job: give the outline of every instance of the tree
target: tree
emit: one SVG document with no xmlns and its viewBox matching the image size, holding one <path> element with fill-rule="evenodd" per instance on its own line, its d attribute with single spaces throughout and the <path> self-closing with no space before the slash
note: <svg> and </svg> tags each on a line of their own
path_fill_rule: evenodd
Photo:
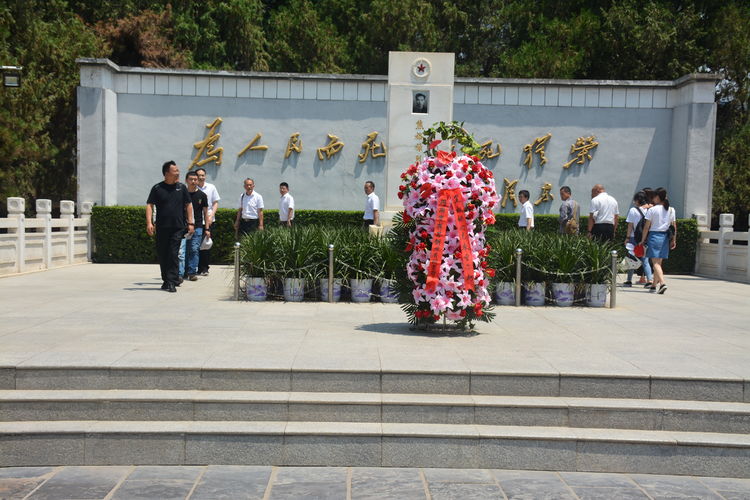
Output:
<svg viewBox="0 0 750 500">
<path fill-rule="evenodd" d="M 101 57 L 104 53 L 104 48 L 91 29 L 69 10 L 64 1 L 19 0 L 0 6 L 0 56 L 5 64 L 23 65 L 23 82 L 20 88 L 0 88 L 0 210 L 5 213 L 7 196 L 23 196 L 32 207 L 37 196 L 55 200 L 75 198 L 76 114 L 75 89 L 79 79 L 75 57 Z"/>
<path fill-rule="evenodd" d="M 175 46 L 173 38 L 172 8 L 168 5 L 166 9 L 160 12 L 146 10 L 139 14 L 106 22 L 97 23 L 96 32 L 107 44 L 110 50 L 108 58 L 120 65 L 138 67 L 154 67 L 183 68 L 189 65 L 190 58 L 189 54 Z"/>
<path fill-rule="evenodd" d="M 323 73 L 343 73 L 349 68 L 346 43 L 337 33 L 331 22 L 320 15 L 310 0 L 292 0 L 286 5 L 282 6 L 271 14 L 268 24 L 270 60 L 272 71 L 283 71 Z"/>
<path fill-rule="evenodd" d="M 702 15 L 691 2 L 681 2 L 676 6 L 667 2 L 626 0 L 613 3 L 609 9 L 602 11 L 601 28 L 602 44 L 596 58 L 597 64 L 593 66 L 592 76 L 599 78 L 672 80 L 685 74 L 698 71 L 706 59 L 706 49 L 700 43 L 706 32 L 706 24 Z"/>
<path fill-rule="evenodd" d="M 723 78 L 717 94 L 718 105 L 717 147 L 715 160 L 714 181 L 713 218 L 717 219 L 719 213 L 734 213 L 736 217 L 735 227 L 747 227 L 748 215 L 750 207 L 750 5 L 731 2 L 718 11 L 713 21 L 711 32 L 711 57 L 709 65 L 721 74 Z"/>
</svg>

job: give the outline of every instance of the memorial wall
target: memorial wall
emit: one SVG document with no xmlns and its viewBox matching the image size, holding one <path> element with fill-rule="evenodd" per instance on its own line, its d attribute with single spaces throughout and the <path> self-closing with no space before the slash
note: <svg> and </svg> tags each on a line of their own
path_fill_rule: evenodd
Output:
<svg viewBox="0 0 750 500">
<path fill-rule="evenodd" d="M 107 60 L 79 59 L 81 83 L 78 89 L 78 199 L 105 205 L 143 205 L 150 187 L 161 179 L 161 163 L 175 159 L 183 173 L 202 165 L 222 196 L 221 207 L 234 207 L 246 177 L 252 177 L 268 208 L 276 208 L 279 182 L 288 182 L 299 209 L 363 209 L 363 182 L 373 180 L 387 212 L 399 209 L 396 193 L 398 176 L 420 152 L 421 131 L 440 120 L 458 120 L 485 146 L 483 162 L 496 174 L 499 195 L 507 183 L 517 192 L 527 188 L 537 205 L 537 213 L 555 213 L 559 205 L 559 187 L 568 184 L 585 211 L 592 184 L 601 183 L 618 199 L 623 214 L 637 188 L 666 186 L 680 217 L 710 211 L 716 109 L 713 75 L 689 75 L 675 81 L 601 81 L 453 78 L 453 54 L 391 52 L 390 76 L 210 72 L 119 67 Z M 498 212 L 515 212 L 512 199 Z"/>
</svg>

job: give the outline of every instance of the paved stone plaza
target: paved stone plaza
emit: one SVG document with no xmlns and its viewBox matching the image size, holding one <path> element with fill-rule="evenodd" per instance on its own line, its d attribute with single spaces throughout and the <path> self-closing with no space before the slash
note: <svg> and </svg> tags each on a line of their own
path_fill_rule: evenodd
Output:
<svg viewBox="0 0 750 500">
<path fill-rule="evenodd" d="M 657 296 L 639 288 L 619 289 L 616 309 L 499 307 L 493 324 L 480 324 L 474 334 L 428 334 L 411 330 L 397 304 L 250 303 L 232 301 L 231 268 L 214 267 L 210 277 L 183 284 L 175 295 L 161 291 L 157 265 L 82 265 L 0 279 L 0 385 L 2 430 L 10 432 L 2 465 L 22 465 L 9 454 L 18 453 L 35 464 L 70 463 L 65 467 L 0 467 L 0 498 L 459 498 L 590 499 L 671 498 L 750 499 L 750 479 L 731 479 L 746 474 L 747 457 L 739 450 L 747 448 L 747 404 L 750 400 L 750 334 L 747 327 L 750 285 L 685 276 L 669 276 L 669 293 Z M 145 397 L 134 386 L 112 387 L 96 373 L 141 370 L 145 384 L 161 370 L 265 370 L 318 375 L 330 372 L 333 378 L 291 378 L 291 387 L 273 396 L 290 398 L 289 390 L 369 392 L 367 379 L 357 380 L 357 372 L 383 375 L 371 394 L 329 394 L 295 393 L 310 406 L 283 405 L 280 429 L 288 419 L 283 455 L 297 449 L 296 465 L 358 465 L 359 454 L 328 464 L 309 459 L 309 453 L 331 453 L 349 438 L 331 438 L 323 448 L 294 448 L 293 427 L 308 426 L 325 438 L 351 427 L 381 424 L 336 422 L 345 410 L 334 402 L 384 401 L 370 407 L 382 421 L 382 465 L 394 428 L 413 429 L 405 434 L 402 468 L 225 466 L 75 466 L 108 454 L 109 447 L 88 448 L 98 431 L 129 432 L 128 422 L 108 422 L 110 407 L 95 400 L 112 397 L 121 388 L 119 410 Z M 572 465 L 538 466 L 547 452 L 537 449 L 528 465 L 478 465 L 487 467 L 655 472 L 660 465 L 684 476 L 479 469 L 435 469 L 427 467 L 472 467 L 471 463 L 437 448 L 430 463 L 408 462 L 410 433 L 438 432 L 418 425 L 385 422 L 418 422 L 412 413 L 403 420 L 386 420 L 386 410 L 392 411 L 408 395 L 387 393 L 428 393 L 414 396 L 434 405 L 452 398 L 459 401 L 439 428 L 449 441 L 452 433 L 476 432 L 482 395 L 481 377 L 491 374 L 553 382 L 550 395 L 559 396 L 563 405 L 577 405 L 572 396 L 610 398 L 597 403 L 609 408 L 654 410 L 668 415 L 670 408 L 707 413 L 691 422 L 644 424 L 652 415 L 623 412 L 618 419 L 578 424 L 557 428 L 563 440 L 578 435 L 571 448 Z M 144 420 L 133 425 L 169 430 L 267 426 L 264 422 L 244 422 L 249 413 L 225 424 L 197 414 L 198 405 L 231 404 L 221 394 L 223 379 L 217 378 L 205 401 L 194 403 L 194 423 L 183 422 L 184 394 L 150 396 L 168 413 L 179 410 L 179 418 L 160 417 L 142 409 L 137 418 L 119 415 L 121 420 Z M 84 458 L 53 458 L 44 448 L 25 455 L 29 441 L 15 440 L 14 433 L 32 434 L 42 427 L 81 419 L 103 422 L 75 422 L 64 432 L 86 432 Z M 712 445 L 724 459 L 699 473 L 684 472 L 676 448 L 642 448 L 633 465 L 617 458 L 629 454 L 627 441 L 638 442 L 690 439 L 693 446 Z M 187 456 L 189 439 L 163 451 L 183 453 L 177 462 L 161 461 L 161 449 L 150 447 L 131 462 L 113 455 L 103 464 L 160 463 L 266 463 L 199 460 Z M 606 433 L 606 440 L 620 440 L 624 451 L 591 455 L 582 436 L 595 440 Z M 31 397 L 51 398 L 43 406 L 25 407 L 26 389 L 49 389 Z M 76 389 L 77 404 L 54 403 L 56 389 Z M 522 425 L 536 425 L 536 440 L 548 435 L 552 425 L 520 421 Z M 334 374 L 345 372 L 357 389 L 341 387 Z M 463 422 L 460 406 L 467 403 L 475 419 Z M 121 449 L 142 449 L 134 434 Z M 522 418 L 533 418 L 535 401 L 531 397 Z M 308 420 L 322 419 L 313 423 L 293 422 L 297 410 Z M 81 369 L 92 369 L 91 378 L 75 380 Z M 333 405 L 328 416 L 321 414 L 327 397 Z M 50 370 L 58 369 L 58 379 L 45 379 Z"/>
<path fill-rule="evenodd" d="M 175 295 L 161 291 L 157 265 L 84 265 L 0 279 L 0 367 L 134 367 L 287 369 L 470 372 L 682 377 L 736 380 L 738 390 L 746 392 L 750 378 L 750 329 L 748 325 L 750 285 L 688 276 L 669 276 L 669 292 L 658 297 L 638 287 L 618 290 L 617 309 L 496 307 L 497 317 L 492 324 L 479 323 L 476 335 L 434 335 L 411 331 L 398 305 L 338 303 L 232 302 L 232 270 L 215 266 L 209 277 L 183 284 Z"/>
<path fill-rule="evenodd" d="M 750 480 L 744 479 L 618 474 L 470 469 L 370 468 L 316 467 L 191 466 L 179 467 L 141 466 L 135 467 L 37 467 L 0 469 L 0 498 L 37 500 L 84 499 L 161 499 L 219 500 L 224 499 L 371 499 L 376 500 L 459 499 L 463 500 L 478 499 L 622 500 L 675 499 L 738 500 L 750 498 Z"/>
</svg>

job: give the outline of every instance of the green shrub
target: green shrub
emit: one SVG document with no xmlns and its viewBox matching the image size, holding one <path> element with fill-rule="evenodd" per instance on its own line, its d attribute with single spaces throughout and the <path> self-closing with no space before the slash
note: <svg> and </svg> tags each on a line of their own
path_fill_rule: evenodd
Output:
<svg viewBox="0 0 750 500">
<path fill-rule="evenodd" d="M 154 240 L 145 232 L 145 208 L 140 206 L 125 206 L 103 207 L 96 206 L 93 211 L 92 220 L 94 236 L 93 262 L 110 263 L 157 263 Z M 686 274 L 694 271 L 698 232 L 696 220 L 690 219 L 679 219 L 677 249 L 673 251 L 664 266 L 665 272 Z M 233 224 L 236 216 L 236 209 L 219 208 L 212 236 L 214 243 L 212 254 L 212 263 L 233 263 L 233 246 L 235 239 Z M 329 228 L 347 227 L 358 228 L 362 222 L 362 211 L 299 210 L 295 215 L 295 223 L 297 227 L 322 226 Z M 494 247 L 493 240 L 510 229 L 516 234 L 518 214 L 496 214 L 496 224 L 487 230 L 487 240 Z M 535 233 L 556 233 L 558 229 L 558 218 L 556 214 L 543 214 L 535 216 Z M 627 225 L 621 218 L 615 239 L 616 249 L 622 254 L 625 250 L 623 245 Z M 278 225 L 278 210 L 266 210 L 264 214 L 264 223 L 269 229 Z M 581 216 L 582 234 L 586 232 L 587 216 Z M 500 268 L 499 263 L 491 262 L 491 266 Z"/>
<path fill-rule="evenodd" d="M 145 228 L 145 206 L 95 206 L 92 215 L 92 221 L 94 237 L 94 248 L 92 260 L 99 263 L 157 263 L 154 238 L 147 235 Z M 236 209 L 218 208 L 212 236 L 214 242 L 211 259 L 212 263 L 233 263 L 233 245 L 236 240 L 233 226 L 237 212 Z M 295 213 L 295 224 L 301 227 L 312 225 L 335 227 L 361 227 L 363 211 L 301 210 Z M 266 227 L 271 228 L 279 225 L 277 210 L 265 210 L 264 221 Z"/>
</svg>

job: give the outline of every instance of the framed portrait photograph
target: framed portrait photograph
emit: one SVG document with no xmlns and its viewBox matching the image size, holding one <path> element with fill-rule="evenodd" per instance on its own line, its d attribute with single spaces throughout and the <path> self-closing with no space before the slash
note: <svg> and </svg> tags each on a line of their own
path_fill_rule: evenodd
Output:
<svg viewBox="0 0 750 500">
<path fill-rule="evenodd" d="M 429 91 L 423 90 L 413 90 L 412 114 L 427 114 L 429 110 Z"/>
</svg>

